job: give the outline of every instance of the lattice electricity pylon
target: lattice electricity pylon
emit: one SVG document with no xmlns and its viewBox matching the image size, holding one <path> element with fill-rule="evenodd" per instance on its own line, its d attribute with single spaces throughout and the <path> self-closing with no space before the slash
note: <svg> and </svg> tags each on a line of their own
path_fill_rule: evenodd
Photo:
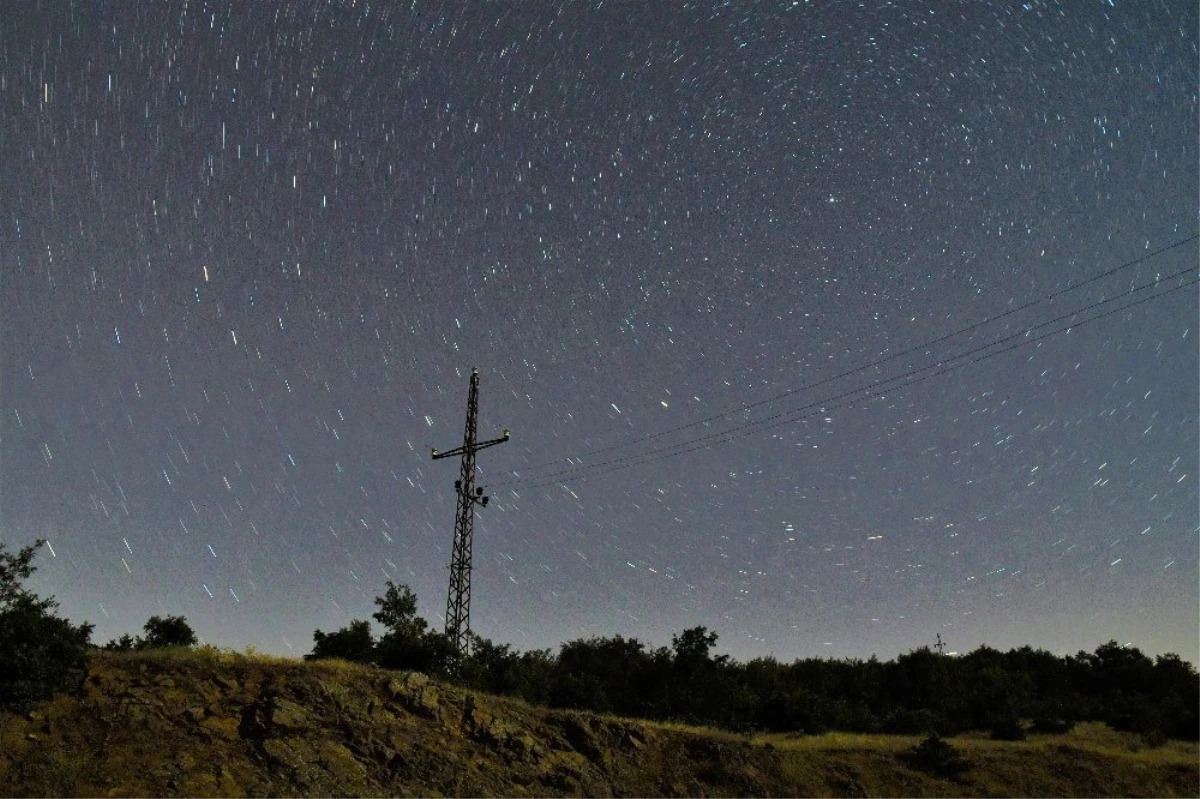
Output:
<svg viewBox="0 0 1200 799">
<path fill-rule="evenodd" d="M 450 575 L 445 622 L 445 632 L 460 655 L 469 653 L 472 555 L 474 508 L 476 504 L 486 506 L 488 499 L 482 488 L 474 489 L 475 453 L 480 450 L 506 442 L 510 437 L 510 431 L 505 427 L 500 438 L 476 443 L 479 375 L 477 367 L 472 369 L 463 444 L 459 448 L 440 453 L 436 448 L 431 451 L 434 460 L 461 454 L 460 479 L 455 482 L 458 505 L 450 567 Z"/>
</svg>

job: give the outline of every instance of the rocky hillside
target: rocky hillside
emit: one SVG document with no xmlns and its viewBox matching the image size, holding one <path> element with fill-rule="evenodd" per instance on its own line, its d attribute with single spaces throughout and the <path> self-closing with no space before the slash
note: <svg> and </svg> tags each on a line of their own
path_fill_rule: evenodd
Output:
<svg viewBox="0 0 1200 799">
<path fill-rule="evenodd" d="M 904 754 L 916 739 L 842 736 L 796 739 L 746 737 L 538 708 L 435 683 L 418 674 L 389 672 L 335 662 L 309 663 L 208 652 L 167 651 L 138 654 L 96 654 L 80 694 L 60 697 L 27 715 L 0 717 L 0 795 L 113 796 L 285 796 L 289 795 L 422 796 L 687 796 L 1046 795 L 1198 796 L 1196 745 L 1175 743 L 1149 750 L 1129 741 L 1061 737 L 1019 743 L 955 740 L 972 767 L 952 779 L 911 767 Z"/>
</svg>

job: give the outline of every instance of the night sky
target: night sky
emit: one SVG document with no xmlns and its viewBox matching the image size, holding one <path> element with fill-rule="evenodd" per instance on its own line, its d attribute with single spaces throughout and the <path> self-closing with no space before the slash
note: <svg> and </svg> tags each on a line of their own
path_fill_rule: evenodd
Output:
<svg viewBox="0 0 1200 799">
<path fill-rule="evenodd" d="M 0 15 L 0 456 L 0 538 L 11 550 L 45 537 L 32 586 L 104 642 L 163 614 L 183 614 L 206 643 L 298 655 L 311 650 L 313 633 L 369 616 L 388 579 L 412 586 L 434 628 L 443 627 L 458 464 L 429 454 L 461 445 L 470 368 L 481 369 L 480 438 L 512 428 L 512 441 L 479 454 L 477 478 L 493 498 L 476 519 L 472 620 L 476 633 L 524 649 L 619 633 L 658 646 L 696 624 L 720 633 L 717 650 L 739 657 L 891 657 L 942 637 L 952 650 L 1030 645 L 1065 654 L 1114 640 L 1198 660 L 1198 597 L 1197 14 L 1196 2 L 606 2 L 52 2 L 7 3 Z"/>
</svg>

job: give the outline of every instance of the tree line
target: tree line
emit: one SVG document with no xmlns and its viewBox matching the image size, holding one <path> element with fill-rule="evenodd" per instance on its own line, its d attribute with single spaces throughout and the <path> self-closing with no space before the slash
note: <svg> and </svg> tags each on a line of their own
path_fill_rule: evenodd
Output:
<svg viewBox="0 0 1200 799">
<path fill-rule="evenodd" d="M 388 582 L 373 618 L 386 629 L 377 642 L 367 621 L 356 620 L 337 632 L 314 631 L 314 649 L 305 659 L 337 658 L 389 668 L 418 671 L 488 693 L 519 697 L 533 704 L 715 726 L 733 730 L 820 733 L 827 731 L 950 735 L 969 730 L 984 730 L 999 738 L 1020 739 L 1026 731 L 1063 732 L 1080 721 L 1102 721 L 1119 730 L 1137 732 L 1153 740 L 1200 737 L 1200 682 L 1195 667 L 1172 653 L 1151 659 L 1136 648 L 1109 641 L 1090 653 L 1062 656 L 1027 646 L 1005 652 L 983 645 L 963 656 L 944 655 L 924 646 L 890 660 L 805 658 L 785 663 L 768 656 L 740 662 L 713 651 L 719 636 L 701 625 L 673 635 L 670 647 L 651 647 L 638 640 L 617 635 L 568 641 L 555 655 L 549 650 L 518 651 L 473 634 L 469 655 L 459 658 L 447 638 L 416 615 L 416 598 L 407 587 Z"/>
<path fill-rule="evenodd" d="M 368 620 L 354 620 L 336 632 L 313 631 L 314 647 L 305 660 L 337 658 L 387 669 L 417 671 L 476 690 L 521 698 L 531 704 L 715 726 L 742 732 L 765 731 L 816 734 L 828 731 L 950 735 L 969 730 L 987 730 L 996 738 L 1019 739 L 1027 732 L 1064 732 L 1080 721 L 1100 721 L 1155 741 L 1200 738 L 1200 679 L 1194 666 L 1171 653 L 1152 659 L 1136 649 L 1109 641 L 1090 653 L 1062 656 L 1027 646 L 1003 652 L 983 645 L 963 656 L 949 656 L 921 646 L 892 660 L 805 658 L 786 663 L 767 656 L 743 662 L 713 652 L 719 635 L 699 625 L 674 635 L 670 646 L 655 647 L 618 635 L 566 641 L 555 655 L 548 649 L 520 652 L 472 633 L 469 654 L 460 655 L 447 636 L 434 630 L 417 613 L 417 598 L 408 587 L 388 581 L 372 617 L 384 630 L 377 638 Z M 21 710 L 81 681 L 91 650 L 92 624 L 75 625 L 57 616 L 54 598 L 43 599 L 24 588 L 39 542 L 11 555 L 0 542 L 0 710 Z M 145 624 L 145 636 L 123 635 L 102 648 L 123 651 L 195 645 L 196 637 L 182 616 L 153 617 Z"/>
</svg>

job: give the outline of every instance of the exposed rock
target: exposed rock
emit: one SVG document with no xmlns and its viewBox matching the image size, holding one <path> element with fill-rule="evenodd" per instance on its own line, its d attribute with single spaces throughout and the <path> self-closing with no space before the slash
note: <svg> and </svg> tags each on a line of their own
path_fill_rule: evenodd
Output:
<svg viewBox="0 0 1200 799">
<path fill-rule="evenodd" d="M 203 719 L 200 723 L 201 728 L 215 737 L 223 738 L 227 740 L 236 740 L 241 736 L 239 719 L 237 717 L 212 715 Z"/>
<path fill-rule="evenodd" d="M 163 658 L 141 655 L 96 655 L 81 696 L 60 697 L 24 716 L 0 717 L 0 795 L 125 796 L 447 796 L 470 795 L 513 796 L 748 796 L 985 793 L 1038 794 L 1041 783 L 999 781 L 945 785 L 907 767 L 889 749 L 869 755 L 757 745 L 726 735 L 709 735 L 583 713 L 546 710 L 437 683 L 420 674 L 388 673 L 346 665 L 292 664 L 243 658 Z M 1037 755 L 1091 781 L 1084 786 L 1124 795 L 1199 795 L 1195 768 L 1139 765 L 1134 780 L 1120 760 L 1071 749 L 1068 755 L 1048 745 Z"/>
<path fill-rule="evenodd" d="M 593 720 L 574 713 L 567 713 L 559 716 L 557 720 L 570 745 L 589 760 L 603 766 L 607 766 L 610 756 L 606 749 L 598 738 L 593 727 Z"/>
<path fill-rule="evenodd" d="M 367 770 L 364 764 L 360 763 L 349 749 L 338 743 L 331 741 L 322 741 L 318 748 L 320 762 L 337 782 L 348 785 L 362 784 L 366 780 Z"/>
<path fill-rule="evenodd" d="M 268 714 L 269 722 L 271 726 L 285 730 L 300 730 L 309 725 L 309 715 L 305 709 L 296 703 L 289 700 L 280 698 L 274 700 Z"/>
<path fill-rule="evenodd" d="M 470 695 L 466 698 L 462 720 L 464 732 L 473 740 L 492 746 L 502 743 L 510 736 L 511 730 L 496 715 L 488 706 L 485 700 L 478 696 Z"/>
<path fill-rule="evenodd" d="M 405 674 L 401 677 L 390 679 L 387 684 L 389 694 L 411 712 L 423 717 L 432 719 L 440 717 L 440 692 L 435 684 L 431 683 L 426 675 L 414 672 Z"/>
</svg>

